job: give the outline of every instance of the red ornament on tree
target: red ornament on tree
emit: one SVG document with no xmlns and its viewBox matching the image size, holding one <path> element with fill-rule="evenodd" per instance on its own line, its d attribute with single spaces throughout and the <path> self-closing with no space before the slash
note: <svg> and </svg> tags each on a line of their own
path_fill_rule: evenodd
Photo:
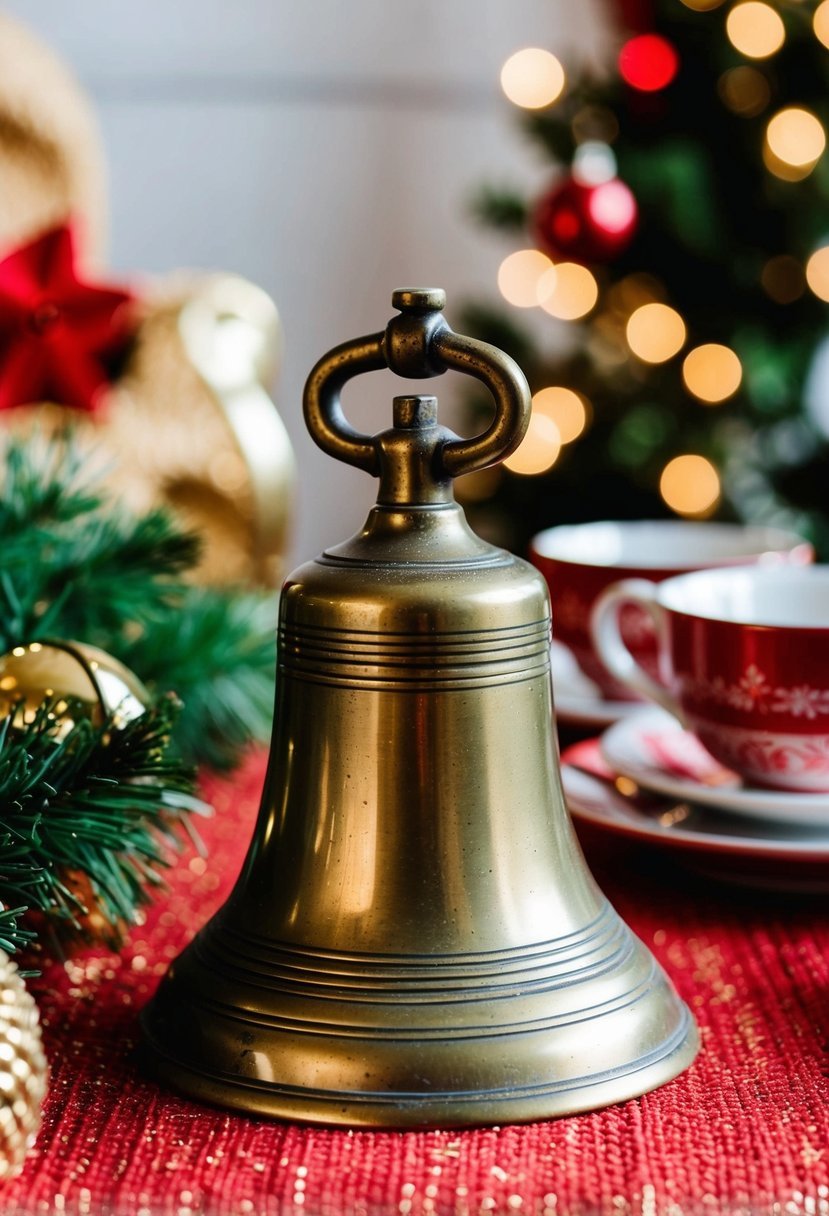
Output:
<svg viewBox="0 0 829 1216">
<path fill-rule="evenodd" d="M 534 235 L 539 247 L 554 260 L 568 260 L 584 263 L 610 261 L 626 248 L 635 233 L 638 212 L 635 199 L 629 188 L 617 177 L 596 185 L 590 185 L 568 178 L 539 200 L 532 221 Z"/>
<path fill-rule="evenodd" d="M 679 68 L 679 58 L 673 45 L 665 38 L 658 34 L 646 33 L 629 39 L 620 50 L 618 63 L 620 74 L 627 84 L 642 92 L 657 92 L 665 88 L 674 80 Z"/>
<path fill-rule="evenodd" d="M 72 230 L 61 225 L 17 249 L 0 262 L 0 409 L 46 401 L 86 411 L 95 411 L 103 388 L 111 381 L 110 362 L 125 349 L 134 327 L 126 306 L 133 298 L 125 291 L 83 282 L 77 277 Z"/>
</svg>

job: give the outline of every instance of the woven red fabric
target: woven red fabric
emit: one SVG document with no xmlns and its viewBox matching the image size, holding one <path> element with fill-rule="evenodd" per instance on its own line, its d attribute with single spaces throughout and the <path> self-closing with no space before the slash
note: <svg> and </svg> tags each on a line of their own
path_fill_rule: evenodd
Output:
<svg viewBox="0 0 829 1216">
<path fill-rule="evenodd" d="M 143 1077 L 134 1052 L 140 1036 L 136 1017 L 167 965 L 230 890 L 249 838 L 264 772 L 264 757 L 256 756 L 233 779 L 206 781 L 206 794 L 218 811 L 204 833 L 211 847 L 209 862 L 186 856 L 171 874 L 169 891 L 119 956 L 98 952 L 65 965 L 50 962 L 32 988 L 41 1006 L 52 1074 L 42 1133 L 22 1176 L 0 1191 L 2 1213 L 123 1213 L 132 1216 L 278 1213 L 315 1216 L 443 1216 L 606 1214 L 646 1216 L 768 1212 L 778 1216 L 829 1216 L 829 929 L 822 905 L 721 890 L 667 869 L 664 861 L 599 840 L 586 841 L 593 870 L 621 913 L 655 952 L 698 1017 L 705 1047 L 686 1075 L 655 1093 L 606 1111 L 543 1123 L 479 1130 L 412 1133 L 346 1132 L 279 1124 L 230 1114 L 177 1097 Z"/>
</svg>

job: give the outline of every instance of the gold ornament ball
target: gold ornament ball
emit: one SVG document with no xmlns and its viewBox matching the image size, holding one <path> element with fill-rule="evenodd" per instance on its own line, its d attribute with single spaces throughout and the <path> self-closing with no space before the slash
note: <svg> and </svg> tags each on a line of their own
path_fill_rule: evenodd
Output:
<svg viewBox="0 0 829 1216">
<path fill-rule="evenodd" d="M 150 700 L 150 694 L 133 673 L 102 650 L 83 643 L 47 640 L 16 647 L 0 658 L 0 719 L 13 714 L 16 724 L 22 725 L 33 720 L 38 709 L 45 701 L 51 701 L 56 720 L 56 730 L 69 730 L 74 722 L 67 712 L 71 703 L 73 715 L 90 720 L 96 726 L 102 725 L 108 716 L 113 715 L 115 726 L 121 726 L 143 714 Z"/>
<path fill-rule="evenodd" d="M 10 1178 L 20 1172 L 27 1152 L 34 1142 L 41 1123 L 41 1107 L 47 1090 L 47 1065 L 42 1046 L 38 1010 L 15 965 L 4 952 L 0 949 L 0 1179 Z"/>
</svg>

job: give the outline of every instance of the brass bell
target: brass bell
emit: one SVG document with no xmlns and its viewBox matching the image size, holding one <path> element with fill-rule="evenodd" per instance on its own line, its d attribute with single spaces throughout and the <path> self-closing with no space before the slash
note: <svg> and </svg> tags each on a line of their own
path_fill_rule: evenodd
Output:
<svg viewBox="0 0 829 1216">
<path fill-rule="evenodd" d="M 360 533 L 293 572 L 281 598 L 276 718 L 261 813 L 245 865 L 231 898 L 172 966 L 142 1020 L 158 1073 L 191 1096 L 259 1114 L 332 1124 L 402 1127 L 516 1122 L 591 1109 L 641 1094 L 677 1076 L 695 1056 L 699 1042 L 692 1019 L 653 957 L 608 904 L 586 868 L 563 800 L 553 728 L 550 670 L 550 607 L 545 583 L 530 565 L 476 537 L 453 498 L 452 478 L 493 464 L 517 447 L 529 422 L 529 390 L 519 367 L 496 348 L 453 332 L 443 318 L 444 292 L 430 289 L 395 292 L 396 315 L 383 332 L 340 345 L 317 363 L 305 387 L 305 417 L 312 436 L 326 452 L 379 478 L 379 498 Z M 496 401 L 494 420 L 483 434 L 464 440 L 438 424 L 433 396 L 397 397 L 392 428 L 371 437 L 355 432 L 343 416 L 339 394 L 348 379 L 386 366 L 402 377 L 423 379 L 459 369 L 488 385 Z"/>
</svg>

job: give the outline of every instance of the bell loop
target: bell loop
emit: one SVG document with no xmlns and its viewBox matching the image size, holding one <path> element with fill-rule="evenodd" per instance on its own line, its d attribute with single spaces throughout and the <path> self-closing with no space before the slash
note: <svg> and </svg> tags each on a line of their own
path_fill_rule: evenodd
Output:
<svg viewBox="0 0 829 1216">
<path fill-rule="evenodd" d="M 482 341 L 454 333 L 442 315 L 446 294 L 440 289 L 418 288 L 397 290 L 391 299 L 400 314 L 390 320 L 384 332 L 346 342 L 333 349 L 316 364 L 306 383 L 304 398 L 305 421 L 313 439 L 327 454 L 379 477 L 382 472 L 376 437 L 359 433 L 349 424 L 342 409 L 341 394 L 346 382 L 362 373 L 387 368 L 407 379 L 433 378 L 451 369 L 476 378 L 488 388 L 496 401 L 493 420 L 482 434 L 466 439 L 447 434 L 437 480 L 481 470 L 502 460 L 519 446 L 529 423 L 531 405 L 529 388 L 521 369 L 505 353 Z"/>
<path fill-rule="evenodd" d="M 437 352 L 434 340 L 437 335 L 450 330 L 441 310 L 445 301 L 444 292 L 438 293 L 443 299 L 435 306 L 427 302 L 439 299 L 437 290 L 394 292 L 393 305 L 401 309 L 400 315 L 391 319 L 387 325 L 383 345 L 384 353 L 389 370 L 405 378 L 426 379 L 442 375 L 449 369 Z"/>
</svg>

